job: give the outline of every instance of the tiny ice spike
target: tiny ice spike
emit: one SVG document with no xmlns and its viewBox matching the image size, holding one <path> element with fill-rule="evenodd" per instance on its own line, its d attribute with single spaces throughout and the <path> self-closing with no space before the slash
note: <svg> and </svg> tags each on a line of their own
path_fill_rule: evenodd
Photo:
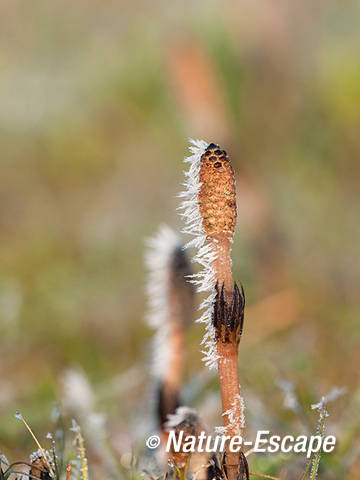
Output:
<svg viewBox="0 0 360 480">
<path fill-rule="evenodd" d="M 22 414 L 18 411 L 16 411 L 14 416 L 15 416 L 16 419 L 20 421 L 22 420 Z"/>
</svg>

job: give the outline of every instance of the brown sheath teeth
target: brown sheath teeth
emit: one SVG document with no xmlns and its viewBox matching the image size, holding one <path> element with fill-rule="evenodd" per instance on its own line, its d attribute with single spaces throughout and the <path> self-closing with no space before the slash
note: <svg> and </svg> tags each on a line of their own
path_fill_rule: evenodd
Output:
<svg viewBox="0 0 360 480">
<path fill-rule="evenodd" d="M 237 480 L 249 480 L 249 472 L 248 463 L 246 458 L 243 452 L 240 452 L 239 459 L 239 469 L 238 473 Z"/>
<path fill-rule="evenodd" d="M 229 303 L 225 300 L 224 289 L 224 284 L 220 291 L 218 282 L 215 287 L 216 291 L 216 295 L 214 304 L 213 319 L 213 324 L 215 328 L 216 339 L 220 340 L 224 343 L 233 343 L 234 341 L 239 344 L 243 329 L 244 318 L 245 296 L 242 285 L 240 290 L 235 282 L 231 303 Z"/>
<path fill-rule="evenodd" d="M 45 462 L 43 457 L 38 457 L 33 460 L 31 464 L 31 468 L 29 474 L 30 474 L 30 478 L 35 478 L 41 480 L 51 480 L 52 478 L 50 474 L 49 469 Z"/>
<path fill-rule="evenodd" d="M 237 477 L 237 480 L 249 480 L 249 469 L 247 460 L 243 452 L 241 451 L 240 450 L 239 457 L 239 465 Z M 227 477 L 226 458 L 226 453 L 225 451 L 222 461 L 222 469 L 224 473 L 223 477 L 226 479 L 228 476 Z"/>
<path fill-rule="evenodd" d="M 224 474 L 219 465 L 216 455 L 213 455 L 211 459 L 208 461 L 209 465 L 207 469 L 207 480 L 226 480 L 226 478 Z"/>
</svg>

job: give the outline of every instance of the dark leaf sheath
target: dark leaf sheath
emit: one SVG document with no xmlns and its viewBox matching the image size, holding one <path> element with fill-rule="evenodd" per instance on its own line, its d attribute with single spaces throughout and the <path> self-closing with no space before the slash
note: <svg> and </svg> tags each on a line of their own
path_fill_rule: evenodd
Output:
<svg viewBox="0 0 360 480">
<path fill-rule="evenodd" d="M 239 456 L 238 471 L 237 476 L 237 480 L 249 480 L 249 469 L 247 460 L 243 452 L 241 451 L 240 450 Z M 228 478 L 228 474 L 226 466 L 227 465 L 226 460 L 226 454 L 225 452 L 222 461 L 222 466 L 223 476 L 225 479 Z"/>
<path fill-rule="evenodd" d="M 243 452 L 240 452 L 239 459 L 239 469 L 238 473 L 237 480 L 249 480 L 249 470 L 247 460 Z"/>
<path fill-rule="evenodd" d="M 213 455 L 209 461 L 209 465 L 207 469 L 207 480 L 226 480 L 226 478 L 224 474 L 219 465 L 216 455 Z"/>
<path fill-rule="evenodd" d="M 240 290 L 235 282 L 231 302 L 230 304 L 225 300 L 224 289 L 224 284 L 219 291 L 219 287 L 218 282 L 215 287 L 216 291 L 216 296 L 214 304 L 213 317 L 213 323 L 215 330 L 216 339 L 224 343 L 234 343 L 239 344 L 243 329 L 244 318 L 245 296 L 242 285 Z"/>
</svg>

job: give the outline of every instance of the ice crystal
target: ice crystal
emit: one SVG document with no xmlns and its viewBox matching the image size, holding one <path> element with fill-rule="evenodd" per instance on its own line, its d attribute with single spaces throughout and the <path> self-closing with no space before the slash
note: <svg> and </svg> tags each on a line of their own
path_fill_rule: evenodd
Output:
<svg viewBox="0 0 360 480">
<path fill-rule="evenodd" d="M 21 413 L 18 411 L 16 411 L 14 416 L 15 416 L 16 419 L 20 421 L 22 421 L 23 418 Z"/>
<path fill-rule="evenodd" d="M 169 291 L 169 276 L 173 255 L 177 248 L 181 248 L 181 243 L 180 239 L 174 231 L 164 224 L 159 227 L 157 234 L 147 240 L 148 249 L 145 256 L 145 263 L 148 270 L 148 276 L 146 290 L 148 301 L 148 308 L 147 321 L 149 325 L 156 330 L 153 346 L 152 358 L 153 358 L 152 370 L 154 375 L 161 378 L 164 373 L 164 369 L 167 367 L 170 354 L 168 338 L 170 332 Z"/>
<path fill-rule="evenodd" d="M 182 406 L 177 408 L 174 414 L 168 414 L 168 419 L 166 423 L 165 424 L 165 428 L 169 430 L 176 427 L 190 416 L 192 416 L 197 417 L 197 413 L 195 409 L 192 409 L 186 406 Z"/>
<path fill-rule="evenodd" d="M 242 430 L 245 428 L 245 415 L 244 417 L 245 403 L 243 398 L 239 393 L 235 398 L 230 409 L 224 412 L 223 412 L 222 416 L 226 416 L 228 420 L 228 424 L 224 427 L 217 427 L 217 432 L 220 433 L 220 429 L 222 428 L 221 434 L 225 434 L 230 430 L 236 434 L 240 436 Z"/>
<path fill-rule="evenodd" d="M 328 403 L 336 400 L 347 392 L 347 389 L 344 387 L 338 388 L 340 387 L 334 387 L 327 395 L 322 397 L 321 401 L 315 404 L 312 404 L 311 407 L 313 409 L 320 409 L 322 408 Z"/>
<path fill-rule="evenodd" d="M 39 449 L 30 454 L 29 459 L 30 459 L 30 463 L 32 463 L 38 459 L 43 458 L 44 458 L 43 455 L 42 451 Z M 48 461 L 51 466 L 52 464 L 52 459 L 50 454 L 48 450 L 44 450 L 47 460 Z"/>
<path fill-rule="evenodd" d="M 63 400 L 65 407 L 75 411 L 78 416 L 90 414 L 93 408 L 95 400 L 93 391 L 86 375 L 81 369 L 69 368 L 62 374 L 63 396 Z"/>
<path fill-rule="evenodd" d="M 183 199 L 179 208 L 180 214 L 184 220 L 185 226 L 182 231 L 195 237 L 185 245 L 185 248 L 194 247 L 198 250 L 192 261 L 201 264 L 202 270 L 198 273 L 190 276 L 190 281 L 197 287 L 197 291 L 209 293 L 208 297 L 201 303 L 200 308 L 204 312 L 196 322 L 205 323 L 205 333 L 202 341 L 204 358 L 203 359 L 206 365 L 210 368 L 216 368 L 218 359 L 215 342 L 215 334 L 214 327 L 212 323 L 212 312 L 216 294 L 215 289 L 215 276 L 212 264 L 216 257 L 211 245 L 207 242 L 203 227 L 199 206 L 198 196 L 200 192 L 201 184 L 199 178 L 201 163 L 201 158 L 209 144 L 202 140 L 196 140 L 190 139 L 191 144 L 189 148 L 192 154 L 191 156 L 185 158 L 184 162 L 190 164 L 189 170 L 183 174 L 185 174 L 184 190 L 178 196 Z"/>
<path fill-rule="evenodd" d="M 329 415 L 326 407 L 327 403 L 331 402 L 335 400 L 346 393 L 346 388 L 342 388 L 334 387 L 329 394 L 321 398 L 320 402 L 311 405 L 311 409 L 319 411 L 319 416 L 318 423 L 316 431 L 316 435 L 318 435 L 324 438 L 325 430 L 325 425 L 326 419 Z M 312 460 L 310 476 L 311 480 L 315 480 L 317 476 L 319 467 L 321 454 L 321 450 L 319 450 L 314 456 Z"/>
<path fill-rule="evenodd" d="M 279 387 L 282 389 L 284 396 L 284 408 L 286 408 L 292 410 L 296 412 L 298 411 L 300 407 L 298 399 L 296 394 L 294 385 L 292 382 L 285 380 L 279 380 L 278 383 Z"/>
</svg>

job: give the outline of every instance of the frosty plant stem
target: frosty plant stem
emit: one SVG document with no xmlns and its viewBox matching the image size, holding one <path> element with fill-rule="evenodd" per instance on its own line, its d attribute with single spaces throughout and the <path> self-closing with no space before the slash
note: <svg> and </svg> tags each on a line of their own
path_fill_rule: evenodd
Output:
<svg viewBox="0 0 360 480">
<path fill-rule="evenodd" d="M 70 430 L 74 432 L 75 434 L 75 441 L 77 445 L 78 449 L 78 454 L 80 461 L 80 465 L 81 479 L 84 480 L 89 480 L 88 468 L 88 464 L 86 454 L 83 436 L 82 435 L 80 427 L 73 418 L 72 424 L 72 428 Z"/>
<path fill-rule="evenodd" d="M 243 327 L 244 291 L 233 284 L 231 265 L 231 247 L 236 221 L 236 201 L 234 172 L 225 150 L 221 150 L 218 145 L 201 141 L 192 141 L 191 151 L 193 155 L 185 160 L 191 163 L 190 169 L 186 174 L 185 191 L 179 195 L 185 198 L 181 207 L 184 211 L 182 215 L 187 226 L 184 231 L 196 236 L 187 246 L 198 246 L 198 252 L 194 259 L 204 267 L 203 271 L 193 276 L 193 282 L 198 285 L 198 291 L 207 291 L 211 293 L 202 305 L 206 310 L 198 321 L 206 323 L 206 331 L 203 342 L 207 348 L 205 352 L 205 363 L 211 367 L 218 366 L 224 423 L 223 432 L 230 436 L 242 435 L 244 426 L 243 403 L 240 393 L 238 373 L 238 347 Z M 230 452 L 227 448 L 225 462 L 225 471 L 229 480 L 235 480 L 240 472 L 239 454 Z"/>
<path fill-rule="evenodd" d="M 148 277 L 147 288 L 149 309 L 147 317 L 149 325 L 157 330 L 154 341 L 152 372 L 158 386 L 158 400 L 157 410 L 159 422 L 165 441 L 167 440 L 168 433 L 164 426 L 168 419 L 168 414 L 174 414 L 179 404 L 180 391 L 182 380 L 184 356 L 184 346 L 187 329 L 193 316 L 194 298 L 194 287 L 186 281 L 186 277 L 191 273 L 190 263 L 184 250 L 181 241 L 174 231 L 165 225 L 161 225 L 156 235 L 148 240 L 148 248 L 145 259 L 148 270 Z"/>
</svg>

